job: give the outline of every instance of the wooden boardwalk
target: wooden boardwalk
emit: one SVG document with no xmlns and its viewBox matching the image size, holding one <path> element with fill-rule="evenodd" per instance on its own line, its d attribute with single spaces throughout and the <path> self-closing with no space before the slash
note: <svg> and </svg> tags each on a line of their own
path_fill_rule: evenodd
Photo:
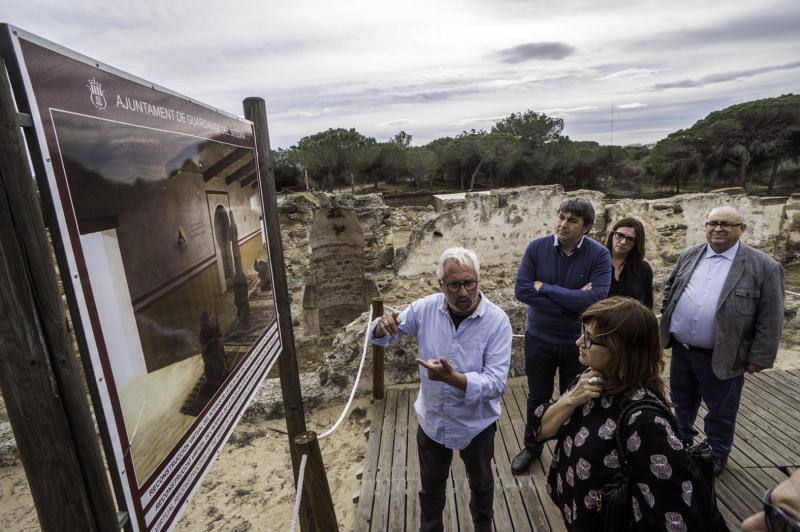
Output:
<svg viewBox="0 0 800 532">
<path fill-rule="evenodd" d="M 719 477 L 717 484 L 719 507 L 732 530 L 738 530 L 743 519 L 761 508 L 760 498 L 765 490 L 779 482 L 800 465 L 800 370 L 771 370 L 752 376 L 747 376 L 737 422 L 736 436 L 726 472 Z M 412 407 L 418 393 L 416 388 L 388 388 L 384 399 L 375 403 L 355 526 L 355 531 L 416 531 L 419 526 L 419 509 L 417 493 L 420 487 L 416 441 L 417 421 Z M 511 474 L 510 461 L 520 448 L 523 440 L 526 385 L 514 383 L 503 398 L 502 411 L 495 440 L 494 471 L 496 483 L 494 506 L 494 527 L 498 532 L 565 530 L 561 515 L 546 493 L 546 477 L 552 457 L 553 441 L 547 444 L 540 461 L 536 461 L 527 475 L 519 476 Z M 473 531 L 468 505 L 470 496 L 464 465 L 455 453 L 448 482 L 445 515 L 445 531 Z"/>
</svg>

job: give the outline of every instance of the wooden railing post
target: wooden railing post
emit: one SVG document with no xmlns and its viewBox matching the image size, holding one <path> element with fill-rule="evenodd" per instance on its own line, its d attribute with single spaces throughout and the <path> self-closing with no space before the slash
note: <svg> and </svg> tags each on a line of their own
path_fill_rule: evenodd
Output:
<svg viewBox="0 0 800 532">
<path fill-rule="evenodd" d="M 334 531 L 339 529 L 326 472 L 324 466 L 316 433 L 312 431 L 305 431 L 294 438 L 300 455 L 307 455 L 307 460 L 304 475 L 304 491 L 307 496 L 316 529 L 320 531 Z"/>
<path fill-rule="evenodd" d="M 306 431 L 305 417 L 294 338 L 289 294 L 280 229 L 274 173 L 271 156 L 265 101 L 261 98 L 251 97 L 245 99 L 243 103 L 245 117 L 253 122 L 258 158 L 259 172 L 264 211 L 263 215 L 269 249 L 268 253 L 273 275 L 273 286 L 281 337 L 282 351 L 278 361 L 279 374 L 294 477 L 296 482 L 300 461 L 300 454 L 293 438 Z M 303 532 L 314 532 L 313 522 L 304 497 L 301 504 L 300 523 Z"/>
<path fill-rule="evenodd" d="M 373 360 L 373 396 L 375 400 L 384 398 L 384 360 L 385 354 L 384 347 L 372 344 Z M 372 312 L 373 318 L 382 316 L 384 312 L 383 300 L 375 297 L 372 301 Z"/>
</svg>

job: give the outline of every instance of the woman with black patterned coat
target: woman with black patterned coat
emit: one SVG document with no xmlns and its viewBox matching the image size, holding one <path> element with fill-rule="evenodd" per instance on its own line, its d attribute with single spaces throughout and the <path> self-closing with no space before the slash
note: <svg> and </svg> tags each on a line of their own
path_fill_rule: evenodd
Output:
<svg viewBox="0 0 800 532">
<path fill-rule="evenodd" d="M 630 298 L 614 297 L 593 304 L 582 314 L 583 334 L 577 341 L 580 351 L 579 361 L 588 368 L 555 403 L 541 406 L 536 412 L 538 426 L 537 438 L 540 442 L 557 436 L 557 444 L 548 477 L 548 493 L 562 513 L 567 528 L 572 531 L 598 530 L 601 520 L 597 505 L 602 505 L 601 488 L 609 482 L 620 467 L 616 441 L 617 424 L 621 411 L 629 404 L 647 397 L 667 404 L 660 375 L 663 365 L 656 318 L 650 309 Z M 678 435 L 674 433 L 668 420 L 652 409 L 634 409 L 623 432 L 631 478 L 632 530 L 692 531 L 697 528 L 697 514 L 689 465 L 691 459 Z"/>
</svg>

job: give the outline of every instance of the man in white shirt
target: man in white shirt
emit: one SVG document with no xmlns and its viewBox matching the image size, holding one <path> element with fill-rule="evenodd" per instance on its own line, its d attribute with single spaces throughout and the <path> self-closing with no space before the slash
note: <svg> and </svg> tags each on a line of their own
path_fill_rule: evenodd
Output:
<svg viewBox="0 0 800 532">
<path fill-rule="evenodd" d="M 479 260 L 474 252 L 461 248 L 450 248 L 441 255 L 436 270 L 442 292 L 416 300 L 400 313 L 390 312 L 372 322 L 370 334 L 373 343 L 384 346 L 396 342 L 404 335 L 416 336 L 419 341 L 420 391 L 414 407 L 419 423 L 417 439 L 422 489 L 419 493 L 421 512 L 420 532 L 444 530 L 442 516 L 445 503 L 445 488 L 454 449 L 458 449 L 465 466 L 471 491 L 470 509 L 475 531 L 491 531 L 494 482 L 491 463 L 497 419 L 500 415 L 500 398 L 505 392 L 510 359 L 512 332 L 509 320 L 505 312 L 491 302 L 479 290 Z"/>
</svg>

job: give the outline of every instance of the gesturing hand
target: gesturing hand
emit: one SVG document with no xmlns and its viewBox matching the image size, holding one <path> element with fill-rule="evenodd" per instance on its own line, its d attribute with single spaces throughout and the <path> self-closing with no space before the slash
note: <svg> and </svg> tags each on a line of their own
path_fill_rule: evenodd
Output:
<svg viewBox="0 0 800 532">
<path fill-rule="evenodd" d="M 576 385 L 567 393 L 568 399 L 570 404 L 577 407 L 586 403 L 591 399 L 599 397 L 602 393 L 604 381 L 602 374 L 596 370 L 591 370 L 581 375 Z"/>
<path fill-rule="evenodd" d="M 457 371 L 446 358 L 424 360 L 417 358 L 418 364 L 428 370 L 428 376 L 430 380 L 443 382 L 464 390 L 466 389 L 466 378 L 464 374 Z"/>
<path fill-rule="evenodd" d="M 398 328 L 400 324 L 399 315 L 397 312 L 387 312 L 379 321 L 375 331 L 375 336 L 380 338 L 388 334 L 391 336 L 396 336 L 399 332 Z"/>
</svg>

